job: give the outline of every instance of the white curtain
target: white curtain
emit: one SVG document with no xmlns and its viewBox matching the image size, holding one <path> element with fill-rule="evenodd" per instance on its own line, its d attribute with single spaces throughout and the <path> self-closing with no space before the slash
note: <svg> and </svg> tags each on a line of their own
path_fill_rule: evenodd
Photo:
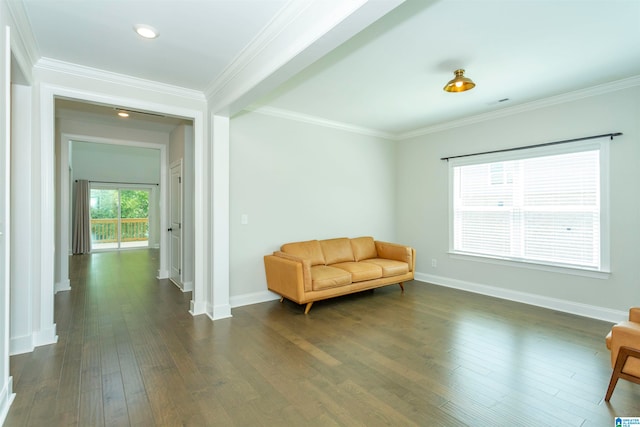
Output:
<svg viewBox="0 0 640 427">
<path fill-rule="evenodd" d="M 76 184 L 76 195 L 75 212 L 73 228 L 73 254 L 81 254 L 90 253 L 91 249 L 91 236 L 90 213 L 90 188 L 88 180 L 78 180 Z"/>
</svg>

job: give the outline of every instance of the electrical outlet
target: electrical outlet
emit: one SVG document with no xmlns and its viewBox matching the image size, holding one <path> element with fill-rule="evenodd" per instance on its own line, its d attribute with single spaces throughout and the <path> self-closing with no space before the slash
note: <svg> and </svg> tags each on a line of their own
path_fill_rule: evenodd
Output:
<svg viewBox="0 0 640 427">
<path fill-rule="evenodd" d="M 434 257 L 431 261 L 431 266 L 434 268 L 438 267 L 437 266 L 437 261 Z"/>
<path fill-rule="evenodd" d="M 243 225 L 247 225 L 248 223 L 248 215 L 246 214 L 242 214 L 241 217 L 241 224 Z"/>
</svg>

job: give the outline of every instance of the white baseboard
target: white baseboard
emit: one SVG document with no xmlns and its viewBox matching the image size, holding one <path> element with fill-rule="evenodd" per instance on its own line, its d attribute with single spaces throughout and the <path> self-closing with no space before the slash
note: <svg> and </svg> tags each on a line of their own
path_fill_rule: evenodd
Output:
<svg viewBox="0 0 640 427">
<path fill-rule="evenodd" d="M 39 346 L 52 344 L 57 343 L 58 339 L 56 332 L 56 324 L 52 324 L 49 328 L 34 332 L 33 337 L 33 343 L 35 347 Z"/>
<path fill-rule="evenodd" d="M 16 395 L 13 392 L 13 380 L 11 376 L 5 379 L 6 380 L 0 392 L 0 426 L 4 424 L 10 407 Z"/>
<path fill-rule="evenodd" d="M 246 294 L 230 297 L 230 306 L 234 308 L 254 304 L 276 300 L 280 298 L 280 296 L 267 290 L 264 291 Z"/>
<path fill-rule="evenodd" d="M 158 270 L 157 277 L 155 278 L 160 279 L 168 279 L 169 277 L 169 271 L 167 270 Z"/>
<path fill-rule="evenodd" d="M 24 335 L 26 336 L 14 337 L 10 337 L 10 356 L 32 352 L 35 348 L 34 343 L 34 337 L 31 335 Z"/>
<path fill-rule="evenodd" d="M 193 316 L 199 315 L 208 313 L 207 312 L 205 303 L 200 301 L 196 302 L 192 301 L 191 299 L 189 313 Z"/>
<path fill-rule="evenodd" d="M 169 281 L 173 284 L 179 289 L 183 292 L 184 292 L 184 288 L 182 283 L 178 282 L 177 282 L 171 278 L 169 278 Z"/>
<path fill-rule="evenodd" d="M 193 281 L 187 281 L 183 283 L 183 286 L 182 291 L 185 292 L 190 292 L 194 290 L 194 285 Z"/>
<path fill-rule="evenodd" d="M 54 294 L 63 291 L 67 291 L 71 290 L 70 281 L 71 280 L 67 279 L 60 282 L 55 283 L 54 288 Z"/>
<path fill-rule="evenodd" d="M 232 317 L 231 311 L 231 307 L 229 304 L 225 304 L 213 306 L 211 304 L 207 304 L 207 314 L 213 321 Z"/>
<path fill-rule="evenodd" d="M 512 290 L 488 285 L 470 282 L 439 276 L 415 272 L 415 280 L 441 286 L 453 288 L 498 298 L 546 308 L 577 315 L 606 321 L 614 323 L 627 319 L 628 314 L 627 312 L 565 300 Z"/>
</svg>

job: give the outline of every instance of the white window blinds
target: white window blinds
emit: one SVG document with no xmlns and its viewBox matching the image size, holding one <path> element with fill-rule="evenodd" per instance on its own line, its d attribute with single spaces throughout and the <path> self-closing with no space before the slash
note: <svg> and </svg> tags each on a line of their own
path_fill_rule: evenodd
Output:
<svg viewBox="0 0 640 427">
<path fill-rule="evenodd" d="M 601 239 L 603 214 L 601 165 L 603 144 L 585 142 L 558 146 L 466 158 L 450 161 L 452 188 L 452 252 L 544 264 L 601 270 L 603 265 Z"/>
</svg>

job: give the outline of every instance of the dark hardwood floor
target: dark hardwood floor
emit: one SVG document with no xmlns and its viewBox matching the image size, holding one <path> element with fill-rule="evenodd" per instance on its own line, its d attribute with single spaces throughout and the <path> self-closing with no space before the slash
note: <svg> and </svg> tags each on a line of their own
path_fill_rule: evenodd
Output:
<svg viewBox="0 0 640 427">
<path fill-rule="evenodd" d="M 308 316 L 298 304 L 276 301 L 233 309 L 233 318 L 212 322 L 208 317 L 188 315 L 190 294 L 184 294 L 166 280 L 156 280 L 157 250 L 141 250 L 72 257 L 72 291 L 55 295 L 55 313 L 59 342 L 10 359 L 15 395 L 5 426 L 283 426 L 287 425 L 340 426 L 614 426 L 614 416 L 640 416 L 640 386 L 621 380 L 609 404 L 603 401 L 611 370 L 604 338 L 611 325 L 604 322 L 416 282 L 407 284 L 404 295 L 394 286 L 315 304 Z"/>
</svg>

